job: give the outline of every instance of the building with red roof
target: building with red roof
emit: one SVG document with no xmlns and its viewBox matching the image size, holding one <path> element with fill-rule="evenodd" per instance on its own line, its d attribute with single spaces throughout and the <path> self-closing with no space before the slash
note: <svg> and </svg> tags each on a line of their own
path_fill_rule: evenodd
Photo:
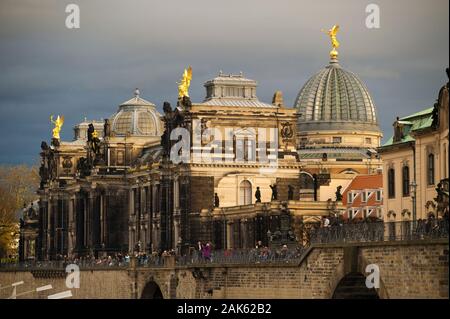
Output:
<svg viewBox="0 0 450 319">
<path fill-rule="evenodd" d="M 383 183 L 382 174 L 378 174 L 374 175 L 362 175 L 356 176 L 348 186 L 343 193 L 343 204 L 346 208 L 344 215 L 345 220 L 346 219 L 383 218 L 382 212 L 383 198 Z"/>
</svg>

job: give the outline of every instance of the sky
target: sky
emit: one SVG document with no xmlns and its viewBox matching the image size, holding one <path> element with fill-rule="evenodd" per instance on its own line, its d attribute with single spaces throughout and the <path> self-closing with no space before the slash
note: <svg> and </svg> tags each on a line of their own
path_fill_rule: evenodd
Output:
<svg viewBox="0 0 450 319">
<path fill-rule="evenodd" d="M 299 91 L 308 79 L 329 63 L 330 40 L 321 30 L 339 24 L 339 60 L 342 67 L 357 74 L 367 86 L 377 108 L 379 123 L 386 139 L 392 134 L 392 124 L 396 116 L 404 116 L 434 105 L 439 90 L 447 80 L 445 69 L 448 65 L 449 47 L 449 0 L 344 0 L 340 1 L 326 0 L 303 1 L 297 0 L 230 0 L 224 1 L 202 0 L 179 1 L 109 0 L 0 0 L 0 164 L 38 164 L 41 141 L 51 139 L 50 115 L 62 114 L 66 119 L 60 136 L 64 140 L 73 140 L 73 126 L 85 118 L 89 120 L 107 118 L 116 112 L 119 104 L 131 98 L 135 88 L 139 88 L 142 97 L 156 104 L 161 112 L 164 100 L 176 104 L 177 84 L 184 69 L 191 64 L 193 71 L 190 94 L 192 102 L 201 102 L 205 96 L 204 82 L 218 75 L 219 71 L 236 74 L 242 71 L 244 76 L 258 81 L 257 97 L 270 104 L 274 91 L 282 90 L 286 106 L 292 106 Z M 66 6 L 72 3 L 80 7 L 80 29 L 66 28 Z M 380 9 L 380 28 L 366 28 L 366 5 L 376 3 Z"/>
</svg>

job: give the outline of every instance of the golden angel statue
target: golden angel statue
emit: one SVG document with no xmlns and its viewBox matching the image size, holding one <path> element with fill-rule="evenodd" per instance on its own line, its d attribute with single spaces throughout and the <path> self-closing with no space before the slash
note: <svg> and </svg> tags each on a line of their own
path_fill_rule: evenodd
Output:
<svg viewBox="0 0 450 319">
<path fill-rule="evenodd" d="M 190 65 L 187 70 L 185 69 L 180 83 L 176 83 L 178 84 L 178 96 L 181 100 L 184 96 L 189 97 L 189 90 L 190 84 L 192 77 L 192 69 Z"/>
<path fill-rule="evenodd" d="M 56 120 L 53 120 L 53 115 L 51 115 L 50 118 L 51 124 L 52 122 L 55 126 L 53 129 L 53 138 L 59 140 L 60 138 L 60 132 L 64 122 L 64 116 L 57 116 Z"/>
<path fill-rule="evenodd" d="M 327 30 L 321 30 L 323 31 L 329 35 L 331 40 L 332 50 L 330 51 L 330 55 L 332 58 L 336 58 L 338 54 L 337 50 L 336 50 L 339 46 L 340 45 L 336 37 L 337 34 L 339 30 L 339 25 L 334 25 L 330 30 L 326 31 Z"/>
</svg>

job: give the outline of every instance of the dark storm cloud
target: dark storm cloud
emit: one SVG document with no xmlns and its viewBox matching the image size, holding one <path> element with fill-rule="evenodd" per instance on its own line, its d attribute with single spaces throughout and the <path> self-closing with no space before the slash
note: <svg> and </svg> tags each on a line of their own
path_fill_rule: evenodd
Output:
<svg viewBox="0 0 450 319">
<path fill-rule="evenodd" d="M 51 132 L 49 114 L 64 114 L 66 119 L 61 138 L 68 140 L 72 139 L 72 126 L 85 118 L 96 119 L 108 117 L 115 112 L 119 103 L 130 98 L 135 87 L 140 87 L 143 97 L 160 106 L 165 99 L 175 103 L 177 91 L 176 83 L 186 65 L 193 65 L 194 77 L 190 87 L 193 101 L 201 101 L 204 96 L 203 83 L 222 70 L 227 73 L 243 71 L 245 75 L 259 82 L 258 95 L 261 100 L 270 101 L 274 90 L 283 90 L 286 104 L 292 105 L 299 90 L 308 78 L 328 63 L 329 40 L 320 30 L 339 22 L 341 29 L 338 38 L 341 43 L 340 60 L 342 66 L 358 74 L 367 85 L 377 106 L 380 123 L 386 138 L 391 134 L 391 125 L 396 115 L 405 115 L 432 105 L 439 89 L 446 81 L 444 69 L 448 64 L 448 4 L 447 0 L 415 1 L 406 0 L 396 1 L 292 1 L 288 0 L 270 1 L 217 1 L 204 0 L 182 1 L 49 1 L 33 1 L 2 0 L 0 4 L 0 150 L 0 163 L 36 162 L 41 140 L 49 140 Z M 81 28 L 76 30 L 65 29 L 65 6 L 70 3 L 79 4 L 81 12 Z M 381 28 L 377 30 L 365 28 L 365 6 L 373 2 L 381 7 Z"/>
</svg>

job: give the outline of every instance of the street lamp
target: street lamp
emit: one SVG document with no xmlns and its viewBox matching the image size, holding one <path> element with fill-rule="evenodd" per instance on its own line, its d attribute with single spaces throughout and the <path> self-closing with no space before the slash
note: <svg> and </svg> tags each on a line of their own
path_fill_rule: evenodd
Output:
<svg viewBox="0 0 450 319">
<path fill-rule="evenodd" d="M 415 180 L 413 180 L 410 184 L 410 188 L 411 196 L 413 204 L 413 222 L 415 225 L 416 221 L 416 198 L 417 184 Z"/>
</svg>

